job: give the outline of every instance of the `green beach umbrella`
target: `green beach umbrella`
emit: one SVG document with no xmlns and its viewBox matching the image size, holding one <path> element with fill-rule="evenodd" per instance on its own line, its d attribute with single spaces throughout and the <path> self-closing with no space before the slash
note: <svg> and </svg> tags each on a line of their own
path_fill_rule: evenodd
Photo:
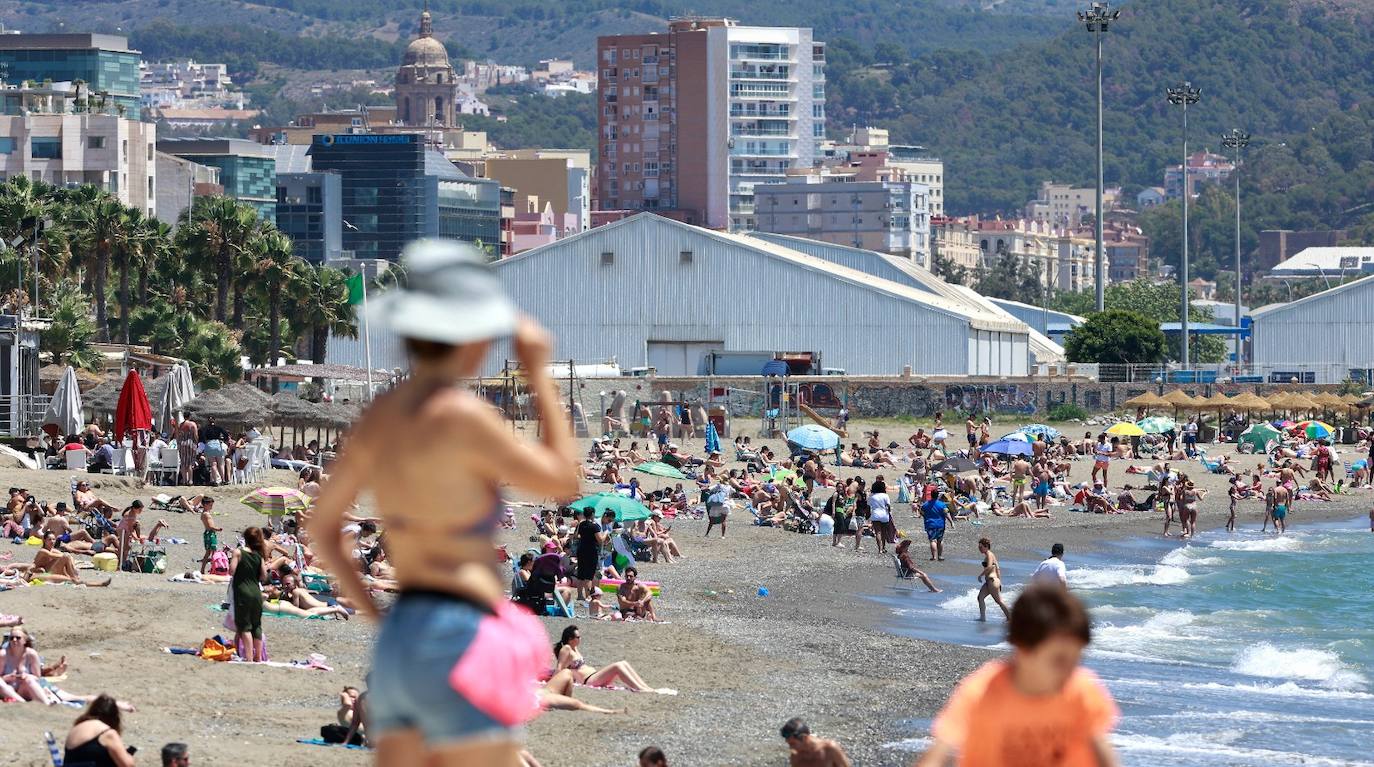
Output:
<svg viewBox="0 0 1374 767">
<path fill-rule="evenodd" d="M 687 478 L 680 470 L 666 463 L 656 461 L 643 463 L 634 467 L 634 471 L 656 476 L 681 480 Z"/>
<path fill-rule="evenodd" d="M 1172 419 L 1162 416 L 1152 416 L 1140 420 L 1136 424 L 1140 429 L 1148 434 L 1160 434 L 1175 429 L 1176 425 Z"/>
<path fill-rule="evenodd" d="M 571 509 L 579 512 L 590 507 L 598 516 L 607 511 L 613 511 L 617 522 L 633 522 L 647 519 L 651 516 L 649 508 L 639 501 L 617 493 L 603 493 L 594 494 L 583 498 L 569 505 Z"/>
<path fill-rule="evenodd" d="M 1266 423 L 1257 423 L 1244 430 L 1238 439 L 1238 446 L 1245 445 L 1250 445 L 1255 453 L 1267 452 L 1268 444 L 1279 442 L 1281 438 L 1278 430 Z"/>
</svg>

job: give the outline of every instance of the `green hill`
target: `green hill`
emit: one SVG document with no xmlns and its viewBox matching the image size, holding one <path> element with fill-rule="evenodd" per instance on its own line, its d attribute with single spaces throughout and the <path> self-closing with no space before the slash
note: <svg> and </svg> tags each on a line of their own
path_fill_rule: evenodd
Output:
<svg viewBox="0 0 1374 767">
<path fill-rule="evenodd" d="M 1368 0 L 1322 3 L 1303 0 L 1138 0 L 1129 5 L 1106 39 L 1106 181 L 1131 188 L 1161 184 L 1164 166 L 1180 158 L 1181 114 L 1164 99 L 1165 88 L 1187 78 L 1204 92 L 1202 102 L 1190 109 L 1191 148 L 1219 150 L 1221 132 L 1237 126 L 1272 146 L 1301 135 L 1367 101 L 1374 92 L 1374 38 L 1367 33 L 1374 9 Z M 865 45 L 833 44 L 829 67 L 832 124 L 869 123 L 891 128 L 895 140 L 925 145 L 947 161 L 947 207 L 954 212 L 1015 210 L 1032 197 L 1040 180 L 1091 184 L 1094 152 L 1094 72 L 1092 38 L 1080 28 L 1071 28 L 1054 38 L 999 54 L 939 51 L 892 66 L 873 67 L 881 56 Z"/>
</svg>

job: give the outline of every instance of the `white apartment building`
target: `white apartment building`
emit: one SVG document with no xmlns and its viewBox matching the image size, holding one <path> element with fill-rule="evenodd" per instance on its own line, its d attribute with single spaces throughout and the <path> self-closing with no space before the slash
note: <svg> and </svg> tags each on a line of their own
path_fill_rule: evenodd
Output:
<svg viewBox="0 0 1374 767">
<path fill-rule="evenodd" d="M 799 175 L 777 184 L 762 184 L 754 188 L 756 231 L 790 235 L 906 257 L 923 267 L 930 266 L 930 237 L 929 190 L 923 185 L 902 181 L 864 181 L 813 175 Z"/>
<path fill-rule="evenodd" d="M 246 104 L 246 95 L 240 90 L 235 90 L 225 63 L 203 63 L 192 60 L 166 62 L 142 62 L 140 68 L 140 93 L 143 106 L 162 108 L 188 106 L 225 106 L 243 110 Z"/>
<path fill-rule="evenodd" d="M 813 167 L 818 155 L 818 146 L 825 138 L 825 46 L 813 40 L 810 28 L 724 26 L 728 47 L 728 89 L 730 170 L 728 175 L 730 226 L 735 232 L 757 229 L 754 186 L 784 181 L 788 170 Z"/>
<path fill-rule="evenodd" d="M 23 102 L 22 114 L 0 115 L 0 181 L 21 175 L 58 186 L 96 185 L 116 196 L 124 204 L 141 209 L 150 216 L 156 214 L 155 125 L 110 114 L 85 112 L 71 113 L 75 93 L 55 88 L 45 89 L 4 89 L 5 100 L 18 99 Z"/>
<path fill-rule="evenodd" d="M 1092 187 L 1078 187 L 1046 181 L 1041 184 L 1038 197 L 1026 205 L 1025 216 L 1028 220 L 1062 226 L 1077 227 L 1081 225 L 1085 217 L 1094 215 L 1096 206 L 1096 189 Z M 1116 204 L 1120 195 L 1120 188 L 1105 188 L 1103 202 L 1104 210 L 1111 210 Z"/>
<path fill-rule="evenodd" d="M 1093 257 L 1095 245 L 1093 239 L 1075 236 L 1072 229 L 1048 223 L 1025 220 L 973 220 L 968 221 L 969 228 L 977 239 L 985 268 L 991 268 L 1003 252 L 1029 260 L 1035 267 L 1042 283 L 1048 285 L 1055 291 L 1080 291 L 1092 285 L 1094 278 Z"/>
</svg>

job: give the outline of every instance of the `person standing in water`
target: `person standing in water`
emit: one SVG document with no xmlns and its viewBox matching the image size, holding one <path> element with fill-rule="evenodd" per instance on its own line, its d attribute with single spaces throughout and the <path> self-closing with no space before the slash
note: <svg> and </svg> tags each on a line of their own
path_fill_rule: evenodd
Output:
<svg viewBox="0 0 1374 767">
<path fill-rule="evenodd" d="M 1001 594 L 1001 587 L 1000 566 L 996 556 L 992 551 L 991 540 L 985 537 L 978 540 L 978 550 L 985 557 L 982 561 L 983 568 L 977 579 L 983 583 L 977 596 L 980 615 L 978 621 L 986 621 L 986 609 L 985 600 L 990 596 L 1004 613 L 1004 617 L 1009 618 L 1010 614 Z"/>
<path fill-rule="evenodd" d="M 310 524 L 317 554 L 361 613 L 376 619 L 378 610 L 357 571 L 342 530 L 346 513 L 360 494 L 370 493 L 386 531 L 388 556 L 401 590 L 378 634 L 374 657 L 368 727 L 380 767 L 487 765 L 513 767 L 522 764 L 518 727 L 537 714 L 538 702 L 532 692 L 537 676 L 551 666 L 547 640 L 539 621 L 505 598 L 493 537 L 503 517 L 499 487 L 506 483 L 535 497 L 568 499 L 579 494 L 579 458 L 547 366 L 552 343 L 547 333 L 513 305 L 477 250 L 451 241 L 422 240 L 408 245 L 402 255 L 409 283 L 374 300 L 370 317 L 403 338 L 411 359 L 411 376 L 373 402 L 351 433 L 314 508 Z M 538 444 L 518 438 L 492 407 L 459 384 L 479 374 L 491 341 L 508 337 L 542 422 Z"/>
</svg>

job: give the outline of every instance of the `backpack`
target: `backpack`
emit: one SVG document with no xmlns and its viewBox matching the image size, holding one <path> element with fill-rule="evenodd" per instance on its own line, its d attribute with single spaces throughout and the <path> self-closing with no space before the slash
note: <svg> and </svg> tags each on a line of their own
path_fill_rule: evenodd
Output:
<svg viewBox="0 0 1374 767">
<path fill-rule="evenodd" d="M 229 575 L 229 556 L 221 549 L 212 553 L 209 561 L 210 567 L 209 569 L 210 573 L 218 575 Z"/>
</svg>

